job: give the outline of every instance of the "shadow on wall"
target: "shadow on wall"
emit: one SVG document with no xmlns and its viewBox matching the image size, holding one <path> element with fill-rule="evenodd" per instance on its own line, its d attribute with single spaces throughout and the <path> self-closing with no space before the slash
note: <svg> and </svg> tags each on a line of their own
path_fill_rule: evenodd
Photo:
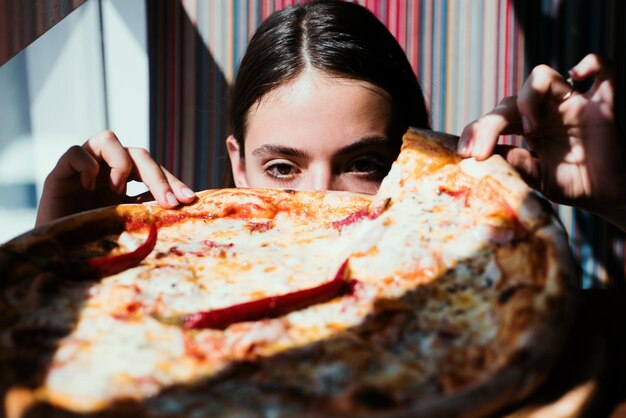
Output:
<svg viewBox="0 0 626 418">
<path fill-rule="evenodd" d="M 621 127 L 625 126 L 626 107 L 624 101 L 626 72 L 626 3 L 620 0 L 600 0 L 591 2 L 583 0 L 556 1 L 538 0 L 514 0 L 515 14 L 524 32 L 525 40 L 525 56 L 529 71 L 539 64 L 548 64 L 564 74 L 589 53 L 596 53 L 612 60 L 615 65 L 616 95 L 615 112 Z M 584 271 L 583 287 L 615 287 L 624 288 L 626 284 L 626 270 L 624 250 L 618 252 L 626 240 L 626 234 L 614 226 L 584 211 L 573 209 L 571 225 L 568 225 L 572 231 L 572 245 L 576 254 L 579 258 Z M 581 90 L 591 88 L 591 81 L 582 85 Z"/>
<path fill-rule="evenodd" d="M 226 110 L 229 87 L 225 77 L 198 31 L 179 1 L 166 1 L 147 7 L 150 71 L 150 148 L 157 161 L 165 166 L 177 176 L 196 190 L 224 187 L 229 179 L 224 176 L 228 170 L 225 143 L 228 131 Z"/>
</svg>

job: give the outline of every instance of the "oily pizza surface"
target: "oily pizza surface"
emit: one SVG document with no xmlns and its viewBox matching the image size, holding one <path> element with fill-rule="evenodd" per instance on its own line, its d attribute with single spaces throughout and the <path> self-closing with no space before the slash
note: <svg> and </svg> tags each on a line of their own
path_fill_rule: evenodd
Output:
<svg viewBox="0 0 626 418">
<path fill-rule="evenodd" d="M 93 211 L 63 219 L 20 236 L 0 247 L 0 380 L 5 416 L 271 417 L 460 415 L 482 417 L 523 398 L 540 384 L 560 350 L 572 313 L 577 283 L 565 233 L 547 207 L 499 156 L 480 163 L 455 156 L 449 137 L 426 131 L 408 131 L 401 153 L 375 196 L 338 192 L 305 192 L 288 190 L 226 189 L 202 192 L 194 204 L 169 211 L 154 205 L 125 205 Z"/>
</svg>

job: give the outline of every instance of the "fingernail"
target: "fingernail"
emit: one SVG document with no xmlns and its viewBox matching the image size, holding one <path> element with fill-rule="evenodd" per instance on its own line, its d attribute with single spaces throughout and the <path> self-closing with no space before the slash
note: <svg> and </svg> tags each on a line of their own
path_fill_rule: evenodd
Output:
<svg viewBox="0 0 626 418">
<path fill-rule="evenodd" d="M 188 188 L 183 188 L 181 191 L 182 194 L 186 197 L 190 198 L 195 197 L 195 193 L 190 189 Z"/>
<path fill-rule="evenodd" d="M 473 153 L 474 157 L 481 160 L 486 152 L 487 144 L 486 142 L 479 139 L 480 140 L 477 140 L 473 149 Z"/>
<path fill-rule="evenodd" d="M 166 197 L 167 202 L 172 206 L 177 206 L 179 203 L 175 196 L 172 192 L 168 192 L 165 197 Z"/>
<path fill-rule="evenodd" d="M 457 146 L 457 149 L 459 154 L 463 154 L 467 153 L 468 149 L 468 142 L 467 138 L 461 138 Z"/>
<path fill-rule="evenodd" d="M 530 120 L 526 116 L 522 116 L 521 118 L 522 122 L 522 125 L 524 133 L 528 133 L 531 132 L 532 128 L 532 124 Z"/>
</svg>

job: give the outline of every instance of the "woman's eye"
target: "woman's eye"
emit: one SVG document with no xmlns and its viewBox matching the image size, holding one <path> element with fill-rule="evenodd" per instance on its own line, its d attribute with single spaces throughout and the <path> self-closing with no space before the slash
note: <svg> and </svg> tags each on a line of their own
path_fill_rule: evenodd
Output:
<svg viewBox="0 0 626 418">
<path fill-rule="evenodd" d="M 384 175 L 389 171 L 389 165 L 372 158 L 362 158 L 353 161 L 349 166 L 347 172 L 365 173 L 380 173 Z"/>
<path fill-rule="evenodd" d="M 275 163 L 264 166 L 265 172 L 269 175 L 273 177 L 281 179 L 293 177 L 297 174 L 297 170 L 295 166 L 287 163 Z"/>
<path fill-rule="evenodd" d="M 371 160 L 358 160 L 353 163 L 354 170 L 352 171 L 365 172 L 370 172 L 375 170 L 379 168 L 379 165 L 375 162 Z"/>
</svg>

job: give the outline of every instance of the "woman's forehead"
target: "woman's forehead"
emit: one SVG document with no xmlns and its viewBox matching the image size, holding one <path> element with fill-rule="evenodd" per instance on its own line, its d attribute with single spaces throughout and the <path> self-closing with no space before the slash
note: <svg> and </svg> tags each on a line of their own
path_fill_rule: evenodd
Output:
<svg viewBox="0 0 626 418">
<path fill-rule="evenodd" d="M 391 101 L 390 95 L 380 87 L 367 81 L 336 75 L 313 69 L 308 69 L 293 79 L 279 84 L 259 99 L 258 104 L 268 101 L 277 100 L 283 100 L 286 98 L 296 99 L 306 97 L 312 93 L 319 92 L 323 93 L 325 89 L 346 89 L 350 90 L 358 88 L 359 89 L 369 90 L 373 93 L 381 96 L 387 100 Z"/>
<path fill-rule="evenodd" d="M 346 146 L 354 139 L 366 137 L 384 137 L 388 135 L 393 119 L 393 107 L 388 95 L 378 87 L 364 81 L 326 76 L 314 72 L 304 74 L 295 80 L 274 89 L 255 106 L 250 109 L 247 122 L 246 148 L 259 146 L 269 142 L 271 143 L 310 146 Z"/>
</svg>

